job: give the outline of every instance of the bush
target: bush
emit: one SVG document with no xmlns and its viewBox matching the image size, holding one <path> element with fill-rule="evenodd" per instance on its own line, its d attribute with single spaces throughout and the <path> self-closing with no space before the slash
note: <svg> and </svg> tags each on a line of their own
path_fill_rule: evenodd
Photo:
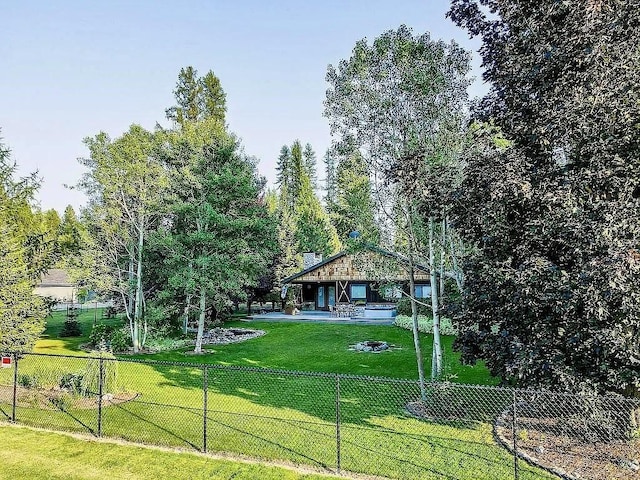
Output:
<svg viewBox="0 0 640 480">
<path fill-rule="evenodd" d="M 89 344 L 98 350 L 106 350 L 106 349 L 117 352 L 126 351 L 131 345 L 129 328 L 125 326 L 119 328 L 115 328 L 104 324 L 96 324 L 93 328 L 89 336 Z"/>
<path fill-rule="evenodd" d="M 124 326 L 113 330 L 110 335 L 109 342 L 110 347 L 112 351 L 117 352 L 123 352 L 129 349 L 132 345 L 131 340 L 130 331 L 128 326 Z"/>
<path fill-rule="evenodd" d="M 77 394 L 82 394 L 83 374 L 81 373 L 64 373 L 60 379 L 59 384 L 60 388 L 64 389 L 72 393 Z"/>
<path fill-rule="evenodd" d="M 419 315 L 418 318 L 418 329 L 420 332 L 429 334 L 433 332 L 433 321 L 431 316 Z M 450 319 L 446 318 L 440 318 L 440 333 L 443 335 L 458 335 L 457 329 L 453 325 Z M 394 321 L 394 325 L 403 329 L 412 330 L 413 326 L 413 321 L 411 316 L 403 315 L 398 315 Z"/>
<path fill-rule="evenodd" d="M 60 337 L 77 337 L 82 335 L 82 331 L 78 322 L 75 317 L 68 317 L 65 321 L 62 329 L 60 333 Z"/>
<path fill-rule="evenodd" d="M 81 394 L 84 396 L 97 395 L 99 391 L 100 379 L 100 358 L 102 358 L 103 369 L 102 388 L 103 393 L 115 393 L 118 388 L 117 382 L 118 378 L 118 364 L 113 355 L 102 351 L 92 351 L 89 356 L 98 358 L 91 358 L 87 360 L 85 371 L 81 375 Z"/>
<path fill-rule="evenodd" d="M 411 305 L 411 301 L 408 297 L 404 296 L 398 300 L 396 308 L 399 315 L 408 316 L 412 315 Z M 427 306 L 419 304 L 417 304 L 419 316 L 431 316 L 432 312 L 431 306 Z M 431 299 L 422 299 L 423 303 L 428 303 Z"/>
<path fill-rule="evenodd" d="M 110 337 L 113 329 L 107 325 L 103 324 L 98 324 L 93 326 L 92 330 L 89 336 L 89 342 L 92 346 L 97 347 L 103 344 L 107 346 L 110 342 Z"/>
</svg>

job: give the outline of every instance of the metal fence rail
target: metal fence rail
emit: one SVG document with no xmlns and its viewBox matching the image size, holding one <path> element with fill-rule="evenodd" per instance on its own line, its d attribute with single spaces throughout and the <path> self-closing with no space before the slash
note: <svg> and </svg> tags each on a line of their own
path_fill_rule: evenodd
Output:
<svg viewBox="0 0 640 480">
<path fill-rule="evenodd" d="M 318 467 L 333 472 L 345 471 L 403 479 L 476 479 L 596 478 L 637 479 L 640 475 L 640 400 L 618 397 L 569 395 L 548 392 L 446 383 L 427 383 L 423 397 L 418 381 L 179 362 L 163 362 L 23 353 L 6 353 L 12 359 L 9 368 L 0 368 L 0 420 L 60 430 L 80 432 L 144 443 L 203 451 L 224 451 L 266 459 L 281 460 Z"/>
</svg>

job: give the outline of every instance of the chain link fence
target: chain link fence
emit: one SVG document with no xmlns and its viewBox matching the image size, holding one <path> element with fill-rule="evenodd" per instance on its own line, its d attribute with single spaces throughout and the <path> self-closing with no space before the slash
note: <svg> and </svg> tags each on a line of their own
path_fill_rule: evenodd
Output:
<svg viewBox="0 0 640 480">
<path fill-rule="evenodd" d="M 640 479 L 640 400 L 617 397 L 587 397 L 546 392 L 446 383 L 429 383 L 421 388 L 417 381 L 330 374 L 281 371 L 243 367 L 53 355 L 7 353 L 0 374 L 0 420 L 53 429 L 206 452 L 228 452 L 242 456 L 310 465 L 331 472 L 349 472 L 396 479 L 527 479 L 550 478 Z"/>
</svg>

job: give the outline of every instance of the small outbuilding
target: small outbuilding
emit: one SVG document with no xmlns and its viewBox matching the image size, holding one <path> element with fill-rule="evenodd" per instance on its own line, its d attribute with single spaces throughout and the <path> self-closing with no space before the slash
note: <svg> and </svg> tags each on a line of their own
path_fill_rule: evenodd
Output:
<svg viewBox="0 0 640 480">
<path fill-rule="evenodd" d="M 35 287 L 34 294 L 44 297 L 51 297 L 61 303 L 66 302 L 74 303 L 76 299 L 77 290 L 66 271 L 62 269 L 50 269 L 47 273 L 43 275 L 40 283 Z"/>
</svg>

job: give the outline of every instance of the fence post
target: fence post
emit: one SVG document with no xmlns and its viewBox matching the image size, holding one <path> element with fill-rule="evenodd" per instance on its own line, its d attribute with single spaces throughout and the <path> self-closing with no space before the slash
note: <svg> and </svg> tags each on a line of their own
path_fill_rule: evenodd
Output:
<svg viewBox="0 0 640 480">
<path fill-rule="evenodd" d="M 16 417 L 17 395 L 18 373 L 18 353 L 14 351 L 13 358 L 14 362 L 13 383 L 12 409 L 12 415 L 11 420 L 14 424 L 16 421 Z"/>
<path fill-rule="evenodd" d="M 337 473 L 340 473 L 341 469 L 341 436 L 340 425 L 341 421 L 340 410 L 340 378 L 339 374 L 336 374 L 335 378 L 336 404 L 335 406 L 336 410 L 336 459 Z"/>
<path fill-rule="evenodd" d="M 99 380 L 98 403 L 98 418 L 97 433 L 98 437 L 102 437 L 102 414 L 103 400 L 104 378 L 104 360 L 101 355 L 99 362 Z"/>
<path fill-rule="evenodd" d="M 208 400 L 208 369 L 206 365 L 203 368 L 203 452 L 207 454 L 207 422 Z"/>
<path fill-rule="evenodd" d="M 518 454 L 517 445 L 517 392 L 515 388 L 513 391 L 513 399 L 512 422 L 513 451 L 514 461 L 514 479 L 518 480 L 519 476 Z"/>
</svg>

